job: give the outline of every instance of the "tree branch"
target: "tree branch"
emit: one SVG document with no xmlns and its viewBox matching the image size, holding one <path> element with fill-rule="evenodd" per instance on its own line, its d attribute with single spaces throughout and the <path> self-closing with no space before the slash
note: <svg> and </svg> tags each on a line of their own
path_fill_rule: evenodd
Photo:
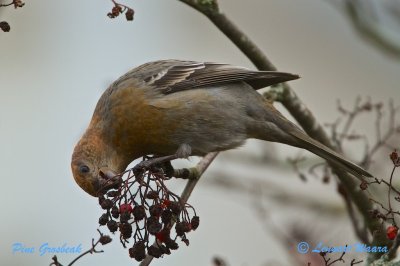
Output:
<svg viewBox="0 0 400 266">
<path fill-rule="evenodd" d="M 188 5 L 203 14 L 213 22 L 216 27 L 223 32 L 248 58 L 258 69 L 272 71 L 277 68 L 271 63 L 263 52 L 248 38 L 246 34 L 239 29 L 230 19 L 220 12 L 218 5 L 216 0 L 178 0 Z M 327 134 L 311 112 L 295 93 L 288 84 L 285 83 L 278 88 L 277 98 L 298 122 L 308 135 L 329 147 L 337 151 L 333 146 Z M 341 183 L 363 217 L 365 224 L 373 236 L 372 245 L 390 246 L 390 242 L 386 237 L 384 233 L 384 229 L 378 220 L 373 219 L 370 215 L 368 211 L 374 208 L 373 207 L 367 196 L 359 189 L 357 184 L 349 174 L 337 168 L 332 168 L 333 172 L 337 175 L 340 185 Z"/>
<path fill-rule="evenodd" d="M 351 0 L 346 0 L 344 4 L 343 10 L 346 14 L 356 32 L 363 38 L 373 45 L 381 51 L 387 54 L 393 58 L 400 59 L 400 35 L 394 30 L 392 30 L 380 20 L 376 13 L 372 17 L 369 11 L 372 9 L 372 5 L 369 1 Z"/>
</svg>

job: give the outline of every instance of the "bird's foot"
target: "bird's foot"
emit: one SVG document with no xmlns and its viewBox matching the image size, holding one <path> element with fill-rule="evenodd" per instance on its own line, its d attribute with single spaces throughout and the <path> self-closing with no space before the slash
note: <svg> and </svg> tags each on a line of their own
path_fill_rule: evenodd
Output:
<svg viewBox="0 0 400 266">
<path fill-rule="evenodd" d="M 171 161 L 177 159 L 183 158 L 187 158 L 191 155 L 192 151 L 191 146 L 187 144 L 181 144 L 175 154 L 166 156 L 158 157 L 153 157 L 149 159 L 142 161 L 132 168 L 134 172 L 137 172 L 149 169 L 153 166 L 157 165 L 159 166 L 164 170 L 166 170 L 167 176 L 172 176 L 174 170 L 170 162 Z M 167 166 L 166 163 L 170 163 Z M 166 169 L 163 168 L 166 167 Z"/>
<path fill-rule="evenodd" d="M 152 166 L 161 165 L 161 168 L 164 164 L 169 163 L 171 168 L 172 166 L 170 162 L 170 161 L 178 158 L 177 155 L 171 155 L 167 156 L 159 157 L 154 157 L 147 160 L 145 160 L 139 163 L 132 168 L 133 172 L 138 173 L 136 172 L 141 172 L 151 168 Z"/>
</svg>

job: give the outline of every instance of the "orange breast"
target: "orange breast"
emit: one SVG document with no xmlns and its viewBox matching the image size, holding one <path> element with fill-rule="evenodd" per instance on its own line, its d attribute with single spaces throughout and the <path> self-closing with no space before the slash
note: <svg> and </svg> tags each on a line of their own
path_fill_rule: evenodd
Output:
<svg viewBox="0 0 400 266">
<path fill-rule="evenodd" d="M 108 123 L 103 124 L 108 128 L 104 129 L 112 146 L 116 148 L 118 152 L 121 152 L 133 159 L 146 155 L 155 153 L 160 154 L 173 154 L 177 148 L 170 141 L 172 133 L 177 129 L 177 124 L 173 121 L 168 121 L 165 115 L 165 110 L 151 105 L 146 99 L 143 89 L 138 89 L 129 87 L 115 92 L 110 96 L 110 107 L 108 110 L 110 114 L 107 119 L 109 119 Z"/>
</svg>

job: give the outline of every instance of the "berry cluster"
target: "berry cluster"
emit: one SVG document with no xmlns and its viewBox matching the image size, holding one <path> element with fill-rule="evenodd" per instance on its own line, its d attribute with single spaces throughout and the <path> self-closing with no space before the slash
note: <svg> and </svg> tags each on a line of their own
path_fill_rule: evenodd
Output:
<svg viewBox="0 0 400 266">
<path fill-rule="evenodd" d="M 134 10 L 131 8 L 122 4 L 115 2 L 117 1 L 111 1 L 115 4 L 114 5 L 111 11 L 106 15 L 110 18 L 114 18 L 118 17 L 121 14 L 125 13 L 126 20 L 128 21 L 132 21 L 134 17 Z"/>
<path fill-rule="evenodd" d="M 387 227 L 387 235 L 388 239 L 393 240 L 395 239 L 398 233 L 398 228 L 395 224 Z M 395 168 L 400 166 L 400 158 L 398 153 L 397 150 L 395 150 L 390 154 L 390 158 L 393 163 Z M 398 196 L 394 198 L 398 201 L 400 201 L 400 197 Z"/>
<path fill-rule="evenodd" d="M 394 175 L 396 168 L 400 167 L 400 157 L 397 150 L 395 150 L 388 155 L 393 164 L 393 168 L 389 180 L 389 182 L 383 179 L 374 178 L 372 181 L 363 180 L 359 187 L 363 190 L 366 190 L 370 184 L 385 184 L 388 188 L 388 206 L 386 206 L 380 202 L 374 199 L 370 198 L 371 201 L 380 206 L 380 210 L 376 209 L 370 210 L 369 212 L 372 218 L 380 220 L 382 223 L 386 222 L 390 222 L 386 229 L 386 235 L 389 240 L 394 240 L 398 236 L 399 228 L 396 223 L 395 215 L 396 216 L 400 215 L 400 212 L 394 209 L 391 203 L 391 194 L 392 190 L 395 193 L 394 198 L 397 202 L 400 202 L 400 192 L 397 188 L 393 187 L 393 182 Z"/>
<path fill-rule="evenodd" d="M 26 4 L 20 0 L 12 0 L 11 2 L 7 3 L 2 3 L 2 1 L 0 1 L 0 8 L 3 7 L 5 7 L 13 5 L 15 9 L 23 7 Z M 8 22 L 6 21 L 1 21 L 0 24 L 0 30 L 2 30 L 4 32 L 9 32 L 11 28 Z"/>
<path fill-rule="evenodd" d="M 390 155 L 390 159 L 391 159 L 395 167 L 399 167 L 400 165 L 400 157 L 397 151 L 398 150 L 394 150 Z"/>
<path fill-rule="evenodd" d="M 121 244 L 126 248 L 131 238 L 134 244 L 129 249 L 129 255 L 137 261 L 141 261 L 146 257 L 146 252 L 153 257 L 158 258 L 165 254 L 170 254 L 172 250 L 178 249 L 178 238 L 188 246 L 190 242 L 185 235 L 199 226 L 199 219 L 193 207 L 187 203 L 183 203 L 180 198 L 166 187 L 164 182 L 167 178 L 161 169 L 152 169 L 143 171 L 135 172 L 131 169 L 126 172 L 127 177 L 122 183 L 118 189 L 109 191 L 104 195 L 99 197 L 99 204 L 105 211 L 99 219 L 99 224 L 103 226 L 107 226 L 111 233 L 119 231 Z M 155 241 L 153 245 L 149 242 Z"/>
</svg>

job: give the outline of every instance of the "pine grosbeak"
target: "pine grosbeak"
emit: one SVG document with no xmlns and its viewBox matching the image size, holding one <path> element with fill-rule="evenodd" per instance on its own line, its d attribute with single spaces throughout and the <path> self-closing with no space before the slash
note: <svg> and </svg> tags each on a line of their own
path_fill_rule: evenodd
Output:
<svg viewBox="0 0 400 266">
<path fill-rule="evenodd" d="M 297 75 L 272 71 L 255 71 L 225 64 L 172 60 L 164 60 L 147 63 L 130 71 L 111 84 L 98 101 L 91 121 L 86 131 L 74 149 L 71 166 L 74 177 L 79 186 L 91 195 L 97 196 L 99 191 L 107 186 L 108 179 L 123 171 L 135 159 L 145 155 L 163 156 L 176 154 L 176 157 L 202 156 L 210 152 L 229 150 L 241 145 L 249 138 L 278 142 L 305 149 L 319 156 L 357 176 L 371 176 L 368 172 L 344 158 L 337 153 L 311 138 L 274 108 L 272 104 L 256 91 L 264 87 L 298 78 Z"/>
</svg>

